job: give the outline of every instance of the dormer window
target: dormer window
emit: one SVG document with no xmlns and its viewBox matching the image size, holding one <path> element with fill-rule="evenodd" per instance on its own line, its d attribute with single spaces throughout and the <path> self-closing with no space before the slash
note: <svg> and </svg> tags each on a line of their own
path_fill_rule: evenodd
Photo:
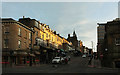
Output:
<svg viewBox="0 0 120 75">
<path fill-rule="evenodd" d="M 39 29 L 41 29 L 41 24 L 39 24 Z"/>
<path fill-rule="evenodd" d="M 35 21 L 35 26 L 38 27 L 38 23 L 39 22 Z"/>
</svg>

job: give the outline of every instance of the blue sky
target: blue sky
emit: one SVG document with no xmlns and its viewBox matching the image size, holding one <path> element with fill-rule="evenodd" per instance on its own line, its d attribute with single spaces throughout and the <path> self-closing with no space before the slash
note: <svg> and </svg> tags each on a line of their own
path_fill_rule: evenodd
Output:
<svg viewBox="0 0 120 75">
<path fill-rule="evenodd" d="M 6 18 L 10 18 L 10 17 L 16 20 L 17 20 L 23 16 L 28 17 L 39 20 L 41 22 L 49 25 L 51 29 L 55 30 L 62 36 L 66 38 L 68 34 L 71 34 L 71 37 L 74 30 L 75 30 L 78 37 L 78 40 L 82 40 L 84 45 L 90 48 L 91 48 L 91 41 L 95 42 L 94 43 L 94 47 L 96 47 L 97 43 L 97 23 L 105 23 L 108 21 L 110 21 L 118 17 L 118 2 L 3 2 L 2 5 L 2 17 Z"/>
</svg>

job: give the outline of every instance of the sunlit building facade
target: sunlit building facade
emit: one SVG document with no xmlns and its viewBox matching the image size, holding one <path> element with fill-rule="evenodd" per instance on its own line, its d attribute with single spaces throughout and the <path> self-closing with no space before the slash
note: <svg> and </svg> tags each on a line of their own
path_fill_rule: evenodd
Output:
<svg viewBox="0 0 120 75">
<path fill-rule="evenodd" d="M 1 22 L 2 24 L 2 54 L 2 58 L 3 62 L 11 63 L 9 64 L 12 65 L 18 65 L 22 64 L 29 65 L 31 58 L 32 64 L 38 64 L 42 62 L 46 63 L 50 63 L 52 59 L 56 56 L 57 49 L 64 49 L 64 43 L 67 43 L 65 44 L 70 45 L 69 47 L 72 47 L 72 43 L 68 42 L 65 38 L 60 36 L 60 34 L 57 34 L 57 32 L 53 30 L 49 27 L 49 25 L 44 24 L 37 20 L 23 17 L 24 18 L 20 18 L 19 21 L 17 21 L 11 18 L 3 18 Z M 69 50 L 69 48 L 68 49 L 65 50 Z"/>
</svg>

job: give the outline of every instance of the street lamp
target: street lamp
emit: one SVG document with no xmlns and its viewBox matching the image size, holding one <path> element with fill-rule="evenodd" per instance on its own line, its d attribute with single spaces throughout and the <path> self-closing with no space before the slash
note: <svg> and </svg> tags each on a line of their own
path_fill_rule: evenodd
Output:
<svg viewBox="0 0 120 75">
<path fill-rule="evenodd" d="M 108 51 L 107 47 L 105 50 L 106 51 Z"/>
</svg>

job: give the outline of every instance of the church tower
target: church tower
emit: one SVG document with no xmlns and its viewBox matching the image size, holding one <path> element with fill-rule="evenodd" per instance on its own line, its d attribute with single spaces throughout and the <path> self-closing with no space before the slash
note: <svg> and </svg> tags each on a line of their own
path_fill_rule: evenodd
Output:
<svg viewBox="0 0 120 75">
<path fill-rule="evenodd" d="M 77 34 L 76 36 L 75 29 L 73 32 L 73 36 L 70 36 L 70 34 L 68 34 L 68 37 L 67 39 L 70 43 L 71 41 L 73 45 L 76 50 L 78 46 Z"/>
<path fill-rule="evenodd" d="M 75 29 L 73 33 L 73 38 L 77 40 L 77 35 L 76 37 Z"/>
</svg>

